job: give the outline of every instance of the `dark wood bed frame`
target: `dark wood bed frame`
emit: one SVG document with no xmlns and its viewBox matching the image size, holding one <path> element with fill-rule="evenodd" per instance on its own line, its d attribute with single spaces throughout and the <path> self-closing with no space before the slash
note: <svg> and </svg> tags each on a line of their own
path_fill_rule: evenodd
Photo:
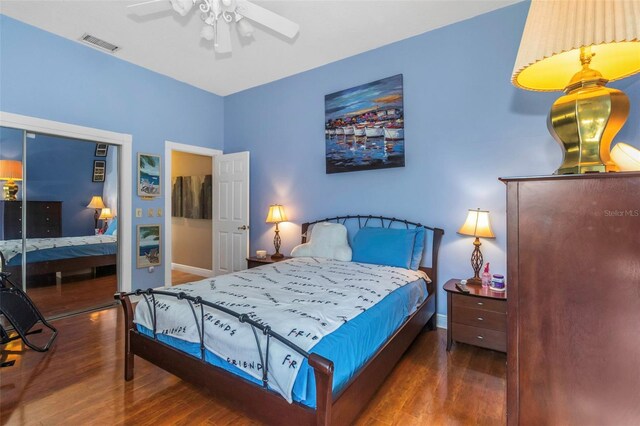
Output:
<svg viewBox="0 0 640 426">
<path fill-rule="evenodd" d="M 31 263 L 27 262 L 28 276 L 33 276 L 49 274 L 58 272 L 75 271 L 87 268 L 94 269 L 98 267 L 117 265 L 117 254 L 107 255 L 87 256 L 64 259 L 36 262 Z M 22 269 L 21 265 L 5 266 L 5 259 L 0 252 L 0 260 L 2 263 L 2 271 L 12 273 L 12 280 L 19 285 L 22 281 Z"/>
<path fill-rule="evenodd" d="M 405 352 L 425 326 L 431 330 L 435 329 L 436 319 L 437 266 L 439 247 L 444 231 L 438 228 L 423 227 L 433 232 L 432 245 L 432 267 L 420 267 L 433 281 L 427 285 L 429 296 L 419 307 L 347 384 L 339 393 L 333 395 L 333 362 L 317 354 L 309 353 L 308 362 L 313 369 L 316 382 L 316 410 L 295 402 L 290 404 L 280 395 L 160 342 L 137 331 L 133 322 L 133 305 L 127 293 L 120 293 L 115 296 L 122 304 L 125 320 L 125 359 L 124 378 L 128 381 L 133 380 L 134 366 L 134 354 L 185 380 L 208 390 L 211 395 L 226 400 L 249 416 L 269 424 L 322 425 L 349 425 L 360 413 L 374 395 Z M 302 224 L 303 242 L 308 227 L 315 223 L 327 221 L 342 222 L 351 219 L 357 219 L 360 226 L 371 220 L 380 220 L 383 227 L 388 220 L 390 228 L 392 223 L 401 223 L 407 226 L 424 226 L 417 223 L 377 216 L 343 216 Z"/>
</svg>

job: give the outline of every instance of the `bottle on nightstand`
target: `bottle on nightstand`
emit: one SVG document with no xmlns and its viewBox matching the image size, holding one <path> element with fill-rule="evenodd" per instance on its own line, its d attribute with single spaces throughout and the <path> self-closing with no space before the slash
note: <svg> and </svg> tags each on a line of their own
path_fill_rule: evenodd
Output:
<svg viewBox="0 0 640 426">
<path fill-rule="evenodd" d="M 481 278 L 482 282 L 482 288 L 486 288 L 490 287 L 491 283 L 492 277 L 489 270 L 490 263 L 488 261 L 486 264 Z"/>
</svg>

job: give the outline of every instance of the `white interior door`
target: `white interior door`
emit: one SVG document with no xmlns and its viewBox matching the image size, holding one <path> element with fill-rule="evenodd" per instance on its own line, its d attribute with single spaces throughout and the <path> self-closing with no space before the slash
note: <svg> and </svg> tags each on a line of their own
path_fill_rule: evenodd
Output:
<svg viewBox="0 0 640 426">
<path fill-rule="evenodd" d="M 224 274 L 246 269 L 249 246 L 249 151 L 215 156 L 214 179 L 213 227 L 214 237 L 214 255 L 218 259 L 214 263 L 215 275 Z"/>
</svg>

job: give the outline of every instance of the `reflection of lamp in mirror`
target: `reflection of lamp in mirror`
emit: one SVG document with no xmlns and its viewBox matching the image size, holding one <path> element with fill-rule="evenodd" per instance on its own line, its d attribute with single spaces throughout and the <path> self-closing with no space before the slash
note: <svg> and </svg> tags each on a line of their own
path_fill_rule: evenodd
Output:
<svg viewBox="0 0 640 426">
<path fill-rule="evenodd" d="M 610 147 L 614 137 L 623 126 L 627 118 L 630 107 L 629 99 L 622 91 L 606 87 L 607 82 L 624 78 L 640 72 L 640 26 L 638 22 L 638 1 L 584 0 L 566 0 L 560 1 L 532 0 L 512 76 L 512 83 L 519 88 L 536 91 L 564 91 L 564 95 L 557 99 L 552 106 L 548 119 L 549 131 L 563 149 L 564 158 L 556 174 L 565 174 L 618 171 L 616 165 L 610 158 Z"/>
<path fill-rule="evenodd" d="M 95 209 L 94 218 L 94 229 L 98 230 L 98 220 L 100 216 L 100 210 L 105 208 L 107 206 L 105 206 L 101 196 L 93 196 L 90 202 L 87 206 L 87 208 L 91 208 Z"/>
<path fill-rule="evenodd" d="M 274 204 L 269 207 L 268 215 L 266 219 L 266 223 L 275 223 L 275 230 L 274 243 L 275 253 L 270 257 L 273 259 L 277 259 L 285 257 L 279 251 L 281 244 L 281 239 L 279 235 L 279 231 L 278 227 L 278 223 L 287 221 L 287 218 L 284 209 L 283 205 Z"/>
<path fill-rule="evenodd" d="M 458 231 L 459 234 L 475 237 L 474 246 L 475 247 L 471 257 L 471 264 L 474 271 L 474 277 L 467 280 L 469 284 L 481 284 L 482 282 L 479 273 L 483 263 L 483 257 L 480 249 L 481 243 L 479 238 L 496 238 L 491 228 L 489 217 L 489 211 L 483 211 L 479 209 L 474 210 L 469 210 L 468 215 L 464 224 Z"/>
<path fill-rule="evenodd" d="M 103 220 L 103 225 L 101 229 L 106 230 L 108 226 L 108 219 L 109 219 L 113 218 L 113 214 L 111 212 L 110 208 L 104 207 L 106 208 L 102 208 L 99 218 L 101 220 Z"/>
<path fill-rule="evenodd" d="M 11 201 L 17 201 L 18 186 L 14 181 L 21 181 L 23 177 L 22 170 L 22 162 L 17 160 L 0 160 L 0 180 L 6 181 L 6 184 L 3 186 L 4 200 Z"/>
</svg>

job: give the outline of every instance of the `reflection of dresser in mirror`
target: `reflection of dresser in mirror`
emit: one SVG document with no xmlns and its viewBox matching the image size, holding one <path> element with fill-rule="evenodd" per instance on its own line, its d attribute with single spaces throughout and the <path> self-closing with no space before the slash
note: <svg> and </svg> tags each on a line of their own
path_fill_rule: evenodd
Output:
<svg viewBox="0 0 640 426">
<path fill-rule="evenodd" d="M 57 238 L 62 236 L 62 202 L 58 201 L 27 201 L 27 218 L 26 226 L 27 238 Z M 0 240 L 20 239 L 22 236 L 22 201 L 0 201 Z"/>
</svg>

